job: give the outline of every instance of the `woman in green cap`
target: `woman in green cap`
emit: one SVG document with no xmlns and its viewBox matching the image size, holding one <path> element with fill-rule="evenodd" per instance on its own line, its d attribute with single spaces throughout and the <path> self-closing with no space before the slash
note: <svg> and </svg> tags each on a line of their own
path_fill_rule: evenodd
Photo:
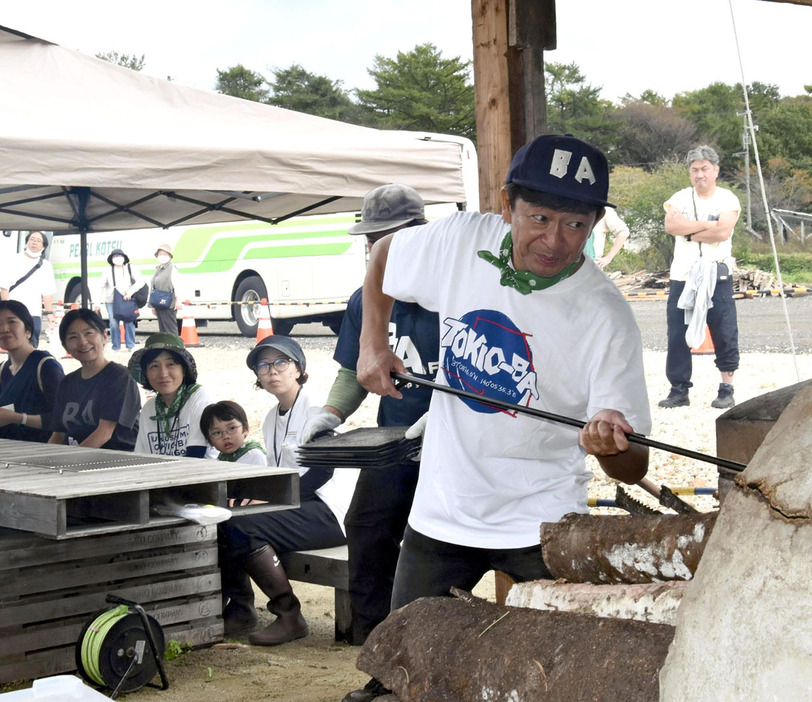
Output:
<svg viewBox="0 0 812 702">
<path fill-rule="evenodd" d="M 131 374 L 146 390 L 156 392 L 155 396 L 146 401 L 141 413 L 139 430 L 135 446 L 135 452 L 201 458 L 216 458 L 217 451 L 211 447 L 200 429 L 200 418 L 203 411 L 213 400 L 209 393 L 197 383 L 197 368 L 194 360 L 181 339 L 173 334 L 159 332 L 148 337 L 144 347 L 133 354 L 128 365 Z"/>
</svg>

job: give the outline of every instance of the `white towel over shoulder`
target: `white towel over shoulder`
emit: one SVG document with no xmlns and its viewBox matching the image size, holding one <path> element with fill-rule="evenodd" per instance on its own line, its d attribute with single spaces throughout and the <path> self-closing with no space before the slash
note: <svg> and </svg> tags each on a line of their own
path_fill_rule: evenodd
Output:
<svg viewBox="0 0 812 702">
<path fill-rule="evenodd" d="M 678 308 L 685 310 L 684 317 L 687 326 L 685 337 L 688 347 L 695 348 L 700 347 L 705 338 L 707 314 L 708 310 L 713 307 L 712 299 L 717 281 L 717 262 L 701 256 L 691 267 L 684 289 L 677 303 Z"/>
</svg>

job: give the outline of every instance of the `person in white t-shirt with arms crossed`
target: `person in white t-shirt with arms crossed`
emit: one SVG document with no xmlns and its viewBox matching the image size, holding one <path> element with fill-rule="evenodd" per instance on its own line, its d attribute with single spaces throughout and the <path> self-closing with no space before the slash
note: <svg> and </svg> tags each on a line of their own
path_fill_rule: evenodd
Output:
<svg viewBox="0 0 812 702">
<path fill-rule="evenodd" d="M 716 185 L 719 172 L 719 156 L 713 148 L 703 145 L 689 151 L 686 159 L 692 186 L 678 191 L 665 204 L 665 230 L 675 241 L 674 257 L 671 266 L 667 311 L 668 345 L 666 363 L 666 375 L 671 385 L 670 394 L 658 403 L 662 408 L 688 407 L 692 370 L 691 350 L 686 339 L 687 322 L 684 308 L 680 306 L 680 299 L 694 267 L 703 262 L 713 264 L 712 276 L 715 280 L 715 287 L 708 291 L 712 305 L 706 311 L 706 321 L 715 350 L 715 363 L 721 375 L 718 395 L 710 404 L 716 408 L 734 407 L 733 376 L 739 365 L 737 314 L 733 294 L 732 272 L 735 262 L 732 255 L 732 234 L 741 209 L 738 199 L 731 191 Z"/>
</svg>

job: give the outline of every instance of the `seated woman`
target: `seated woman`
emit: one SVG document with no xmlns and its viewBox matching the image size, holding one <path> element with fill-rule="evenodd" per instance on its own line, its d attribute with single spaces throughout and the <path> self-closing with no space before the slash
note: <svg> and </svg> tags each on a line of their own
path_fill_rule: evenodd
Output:
<svg viewBox="0 0 812 702">
<path fill-rule="evenodd" d="M 249 636 L 250 644 L 275 646 L 308 635 L 309 629 L 278 556 L 294 551 L 332 547 L 346 543 L 343 521 L 352 496 L 358 473 L 355 469 L 326 470 L 302 468 L 300 472 L 300 508 L 292 510 L 237 516 L 221 524 L 221 567 L 224 597 L 229 599 L 223 614 L 227 634 L 232 635 L 255 628 L 258 620 L 248 575 L 269 599 L 268 608 L 277 618 L 271 625 Z M 257 375 L 256 385 L 274 396 L 278 401 L 266 416 L 263 431 L 269 465 L 297 469 L 296 451 L 308 408 L 315 404 L 302 387 L 307 380 L 305 355 L 298 343 L 289 337 L 275 335 L 264 338 L 248 355 L 247 364 Z"/>
<path fill-rule="evenodd" d="M 0 365 L 0 438 L 39 442 L 47 442 L 51 434 L 50 416 L 58 387 L 64 377 L 64 371 L 60 363 L 48 352 L 35 349 L 31 342 L 34 326 L 33 319 L 25 305 L 18 301 L 3 299 L 0 303 L 0 347 L 8 351 L 8 359 Z"/>
<path fill-rule="evenodd" d="M 135 452 L 198 458 L 215 458 L 218 451 L 208 445 L 207 439 L 200 429 L 200 418 L 203 410 L 213 401 L 208 392 L 197 383 L 197 369 L 194 359 L 178 336 L 159 332 L 148 337 L 144 347 L 133 354 L 128 365 L 132 377 L 147 390 L 156 392 L 155 396 L 147 400 L 141 413 L 140 425 L 135 446 Z"/>
<path fill-rule="evenodd" d="M 138 420 L 141 403 L 138 388 L 124 366 L 106 359 L 104 353 L 108 325 L 99 315 L 88 309 L 74 309 L 66 314 L 59 327 L 60 341 L 68 353 L 81 364 L 81 368 L 67 375 L 59 386 L 54 404 L 53 415 L 54 432 L 49 439 L 49 443 L 132 451 L 138 431 Z"/>
</svg>

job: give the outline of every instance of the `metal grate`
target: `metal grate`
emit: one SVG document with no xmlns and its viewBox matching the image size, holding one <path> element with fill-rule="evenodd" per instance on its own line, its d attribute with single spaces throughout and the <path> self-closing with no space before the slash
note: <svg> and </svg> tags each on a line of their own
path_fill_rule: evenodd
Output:
<svg viewBox="0 0 812 702">
<path fill-rule="evenodd" d="M 152 458 L 142 455 L 122 454 L 121 456 L 113 455 L 108 451 L 101 453 L 97 456 L 89 455 L 85 451 L 78 457 L 76 451 L 67 451 L 63 453 L 55 453 L 44 456 L 33 457 L 18 456 L 11 460 L 3 461 L 5 467 L 23 466 L 39 468 L 50 470 L 73 472 L 82 472 L 102 470 L 110 470 L 177 462 L 165 457 L 156 457 Z"/>
</svg>

